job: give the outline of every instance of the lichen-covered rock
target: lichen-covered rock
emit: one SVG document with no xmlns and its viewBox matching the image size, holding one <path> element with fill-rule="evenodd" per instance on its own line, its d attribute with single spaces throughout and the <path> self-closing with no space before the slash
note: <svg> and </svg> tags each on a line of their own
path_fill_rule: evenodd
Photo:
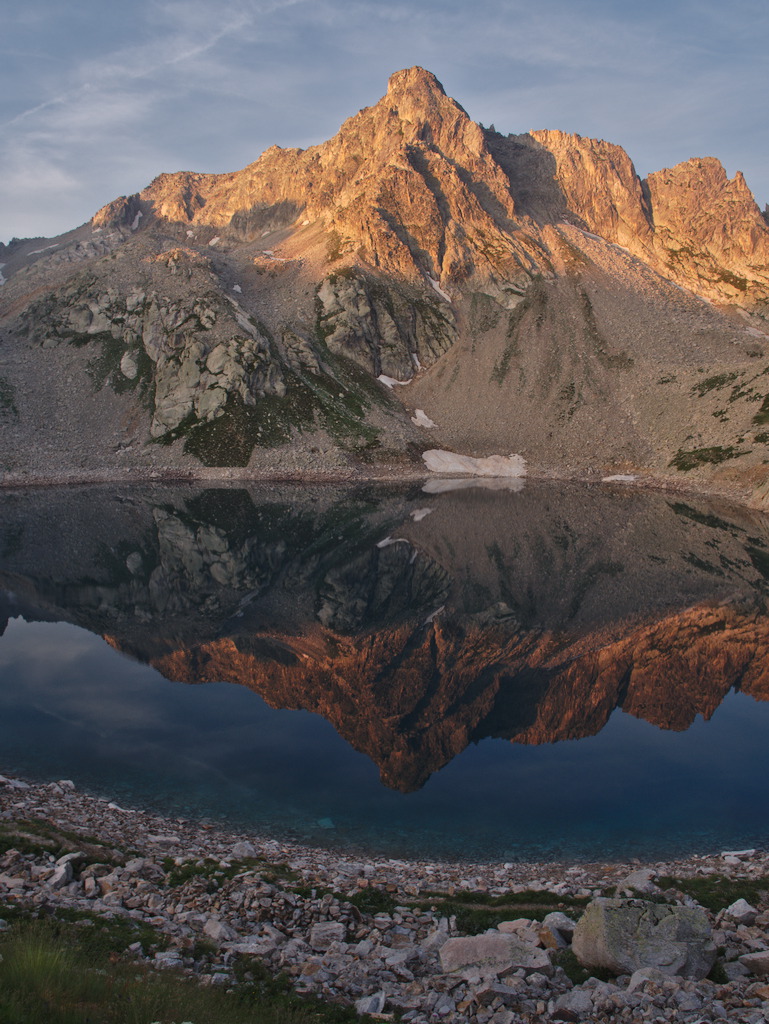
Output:
<svg viewBox="0 0 769 1024">
<path fill-rule="evenodd" d="M 586 967 L 603 967 L 616 972 L 631 974 L 642 968 L 653 967 L 671 975 L 700 980 L 707 975 L 715 962 L 716 952 L 707 915 L 701 908 L 663 905 L 639 900 L 598 897 L 589 905 L 574 932 L 572 948 L 579 961 Z"/>
</svg>

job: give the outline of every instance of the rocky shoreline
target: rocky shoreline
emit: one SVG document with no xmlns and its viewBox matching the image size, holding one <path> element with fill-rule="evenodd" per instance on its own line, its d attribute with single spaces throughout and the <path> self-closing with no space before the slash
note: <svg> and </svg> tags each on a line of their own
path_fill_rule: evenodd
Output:
<svg viewBox="0 0 769 1024">
<path fill-rule="evenodd" d="M 450 485 L 460 478 L 466 487 L 473 479 L 478 487 L 505 487 L 505 478 L 483 477 L 451 477 L 444 474 L 427 473 L 418 465 L 383 464 L 364 468 L 359 466 L 301 469 L 279 466 L 248 473 L 239 468 L 145 469 L 130 467 L 86 470 L 0 471 L 0 492 L 36 488 L 143 485 L 202 485 L 230 487 L 297 485 L 338 487 L 342 486 L 397 485 L 443 481 Z M 710 480 L 681 480 L 662 474 L 644 472 L 637 475 L 605 478 L 600 472 L 593 475 L 577 472 L 546 470 L 530 471 L 522 478 L 512 478 L 518 487 L 531 483 L 573 483 L 589 486 L 619 487 L 680 495 L 688 495 L 731 503 L 760 511 L 766 511 L 768 488 L 754 489 L 737 480 L 731 485 L 716 485 Z"/>
<path fill-rule="evenodd" d="M 425 1024 L 439 1021 L 496 1024 L 541 1021 L 730 1021 L 757 1024 L 769 1020 L 769 851 L 722 852 L 662 863 L 500 864 L 414 862 L 373 857 L 364 860 L 181 819 L 171 820 L 82 793 L 68 780 L 44 784 L 3 776 L 0 781 L 0 907 L 59 908 L 129 919 L 157 930 L 163 948 L 145 949 L 137 942 L 126 952 L 161 969 L 175 968 L 197 976 L 204 984 L 232 986 L 234 958 L 253 958 L 272 973 L 287 973 L 297 991 L 356 1006 L 358 1010 Z M 709 977 L 682 976 L 656 966 L 609 972 L 583 970 L 570 947 L 575 919 L 607 897 L 636 897 L 628 906 L 670 914 L 690 913 L 699 906 L 687 889 L 699 885 L 707 889 L 707 944 L 719 956 Z"/>
</svg>

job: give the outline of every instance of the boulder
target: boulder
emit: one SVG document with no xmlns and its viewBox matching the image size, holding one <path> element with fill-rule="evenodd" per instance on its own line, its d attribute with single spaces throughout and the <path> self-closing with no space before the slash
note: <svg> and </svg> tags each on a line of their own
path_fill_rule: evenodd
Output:
<svg viewBox="0 0 769 1024">
<path fill-rule="evenodd" d="M 248 841 L 239 841 L 233 845 L 231 852 L 232 857 L 237 860 L 256 858 L 257 854 L 256 849 L 252 843 Z"/>
<path fill-rule="evenodd" d="M 577 987 L 566 993 L 558 997 L 555 1004 L 555 1008 L 560 1011 L 566 1011 L 578 1017 L 592 1013 L 594 1009 L 593 1001 L 591 992 L 581 987 Z"/>
<path fill-rule="evenodd" d="M 757 909 L 751 906 L 746 900 L 741 898 L 736 901 L 724 910 L 724 915 L 739 924 L 748 925 L 754 924 L 758 915 Z"/>
<path fill-rule="evenodd" d="M 629 895 L 636 893 L 646 893 L 659 892 L 659 887 L 654 883 L 655 871 L 651 869 L 639 869 L 627 875 L 625 879 L 618 884 L 618 892 Z"/>
<path fill-rule="evenodd" d="M 234 940 L 236 937 L 234 930 L 226 923 L 214 917 L 210 917 L 204 926 L 203 933 L 217 943 Z"/>
<path fill-rule="evenodd" d="M 653 967 L 645 967 L 637 970 L 632 974 L 627 987 L 627 993 L 634 993 L 637 989 L 645 987 L 647 983 L 651 983 L 659 987 L 671 976 L 660 969 Z"/>
<path fill-rule="evenodd" d="M 483 973 L 491 973 L 501 975 L 517 969 L 523 969 L 529 972 L 538 971 L 544 974 L 552 973 L 552 968 L 548 954 L 543 950 L 519 941 L 515 936 L 498 932 L 488 932 L 477 936 L 451 938 L 441 947 L 439 955 L 442 969 L 445 973 L 458 972 L 470 968 L 477 968 Z"/>
<path fill-rule="evenodd" d="M 52 876 L 49 880 L 49 885 L 54 889 L 62 888 L 71 882 L 74 876 L 73 868 L 71 861 L 67 860 L 65 862 L 57 865 Z"/>
<path fill-rule="evenodd" d="M 310 933 L 310 944 L 314 950 L 320 951 L 326 950 L 335 942 L 344 942 L 346 937 L 346 929 L 344 924 L 340 922 L 321 922 L 313 926 Z"/>
<path fill-rule="evenodd" d="M 753 974 L 759 977 L 769 977 L 769 950 L 763 950 L 745 954 L 739 957 L 739 962 Z"/>
<path fill-rule="evenodd" d="M 548 948 L 565 948 L 571 943 L 576 925 L 573 920 L 561 912 L 552 912 L 543 919 L 539 932 L 540 943 Z"/>
<path fill-rule="evenodd" d="M 697 980 L 706 977 L 715 962 L 716 952 L 707 915 L 701 908 L 663 905 L 640 900 L 598 897 L 590 903 L 574 931 L 572 949 L 582 965 L 588 967 L 603 967 L 618 973 L 632 974 L 641 968 L 654 967 L 669 975 L 676 975 Z"/>
<path fill-rule="evenodd" d="M 374 994 L 362 997 L 355 1002 L 355 1008 L 358 1014 L 381 1014 L 384 1008 L 386 1000 L 386 994 L 382 990 Z"/>
</svg>

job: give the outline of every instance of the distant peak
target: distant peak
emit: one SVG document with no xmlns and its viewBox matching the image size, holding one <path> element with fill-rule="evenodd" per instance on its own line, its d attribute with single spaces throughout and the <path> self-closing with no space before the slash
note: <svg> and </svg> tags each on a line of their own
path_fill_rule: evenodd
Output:
<svg viewBox="0 0 769 1024">
<path fill-rule="evenodd" d="M 445 97 L 445 91 L 439 80 L 430 72 L 418 66 L 414 66 L 396 72 L 390 76 L 388 83 L 388 96 L 425 91 L 436 92 Z"/>
</svg>

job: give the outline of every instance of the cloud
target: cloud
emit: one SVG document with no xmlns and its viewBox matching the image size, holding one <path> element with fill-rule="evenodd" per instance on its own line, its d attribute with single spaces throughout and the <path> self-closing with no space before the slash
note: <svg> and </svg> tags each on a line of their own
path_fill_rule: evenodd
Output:
<svg viewBox="0 0 769 1024">
<path fill-rule="evenodd" d="M 113 197 L 140 189 L 163 170 L 227 171 L 246 165 L 270 144 L 307 146 L 330 137 L 345 118 L 382 96 L 391 71 L 417 63 L 430 68 L 473 117 L 508 133 L 553 126 L 622 143 L 643 173 L 694 155 L 719 155 L 731 173 L 740 167 L 761 199 L 769 199 L 769 140 L 755 128 L 762 123 L 767 74 L 764 52 L 769 14 L 760 0 L 737 0 L 727 9 L 712 0 L 650 0 L 642 6 L 618 5 L 610 0 L 542 0 L 537 6 L 518 0 L 478 0 L 472 10 L 458 0 L 425 0 L 418 6 L 398 0 L 386 5 L 365 0 L 229 0 L 216 7 L 202 0 L 131 0 L 118 10 L 87 0 L 73 6 L 51 6 L 51 0 L 31 0 L 6 30 L 0 92 L 0 236 L 51 234 L 80 223 Z"/>
</svg>

